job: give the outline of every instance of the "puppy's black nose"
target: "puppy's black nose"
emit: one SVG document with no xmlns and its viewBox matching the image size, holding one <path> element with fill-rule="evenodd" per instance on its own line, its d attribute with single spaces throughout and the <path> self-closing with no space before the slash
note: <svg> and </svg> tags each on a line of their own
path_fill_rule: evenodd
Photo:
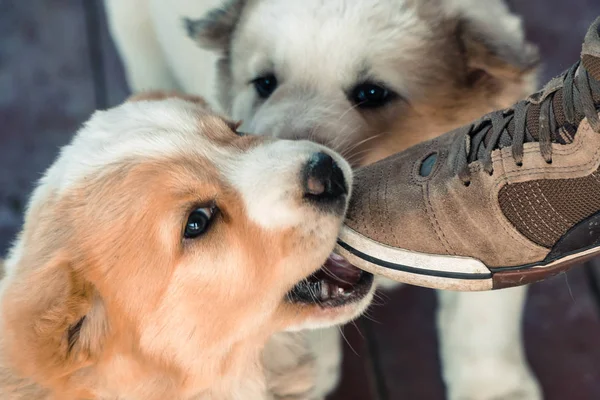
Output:
<svg viewBox="0 0 600 400">
<path fill-rule="evenodd" d="M 336 199 L 348 193 L 347 185 L 342 171 L 330 155 L 323 152 L 312 154 L 308 160 L 304 170 L 304 187 L 306 197 L 315 200 L 321 200 Z"/>
</svg>

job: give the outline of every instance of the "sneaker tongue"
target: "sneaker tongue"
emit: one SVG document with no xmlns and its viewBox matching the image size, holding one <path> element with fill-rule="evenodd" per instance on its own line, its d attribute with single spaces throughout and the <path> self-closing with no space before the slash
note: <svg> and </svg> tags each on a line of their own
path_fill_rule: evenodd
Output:
<svg viewBox="0 0 600 400">
<path fill-rule="evenodd" d="M 552 109 L 557 128 L 565 126 L 566 118 L 563 107 L 563 88 L 559 88 L 554 94 L 552 101 Z M 536 142 L 539 138 L 539 121 L 541 105 L 539 104 L 531 104 L 527 113 L 527 126 L 531 135 Z M 557 132 L 552 132 L 552 141 L 556 143 L 565 144 L 572 142 L 572 136 L 575 132 L 571 131 L 570 127 L 565 127 L 566 133 L 570 137 L 566 137 Z"/>
<path fill-rule="evenodd" d="M 596 103 L 600 103 L 600 17 L 595 20 L 589 29 L 584 40 L 580 66 L 575 76 L 576 87 L 581 77 L 583 67 L 588 72 L 592 89 L 592 97 Z M 552 110 L 553 118 L 556 123 L 557 131 L 552 132 L 552 142 L 562 144 L 570 143 L 573 139 L 573 135 L 576 133 L 577 127 L 567 124 L 565 113 L 563 107 L 563 86 L 552 94 Z M 527 118 L 526 125 L 531 136 L 526 135 L 525 142 L 535 141 L 539 141 L 539 121 L 541 104 L 529 104 L 527 112 Z M 514 120 L 512 119 L 500 137 L 498 144 L 499 148 L 511 146 L 515 128 Z M 483 143 L 487 146 L 492 135 L 492 128 L 488 126 L 484 128 L 486 131 Z M 577 122 L 581 121 L 585 116 L 576 114 Z M 478 151 L 478 156 L 482 156 L 484 151 L 481 147 Z"/>
<path fill-rule="evenodd" d="M 552 142 L 560 144 L 567 144 L 572 142 L 577 126 L 568 125 L 563 107 L 563 89 L 562 87 L 554 92 L 552 100 L 552 112 L 557 127 L 562 128 L 551 133 L 552 137 Z M 527 111 L 527 127 L 531 137 L 526 137 L 524 142 L 539 141 L 539 121 L 541 104 L 530 104 Z M 507 147 L 511 145 L 515 127 L 513 119 L 502 134 L 498 144 L 499 148 Z M 594 57 L 590 57 L 591 61 L 587 62 L 590 66 L 597 69 L 596 72 L 600 74 L 600 58 Z M 593 99 L 600 104 L 600 80 L 597 80 L 596 90 L 592 90 Z M 484 140 L 486 147 L 491 136 L 491 129 L 489 129 Z M 581 69 L 581 66 L 575 77 L 576 82 L 578 81 Z M 583 119 L 584 115 L 576 115 L 579 121 Z M 591 79 L 593 77 L 589 69 L 585 67 Z"/>
<path fill-rule="evenodd" d="M 584 41 L 580 65 L 575 75 L 575 86 L 579 87 L 585 69 L 589 77 L 593 100 L 596 104 L 600 104 L 600 16 L 589 29 Z M 551 116 L 551 125 L 557 128 L 551 132 L 551 141 L 560 144 L 566 144 L 571 143 L 577 130 L 577 126 L 573 126 L 567 122 L 563 106 L 564 87 L 560 87 L 552 93 Z M 541 104 L 530 103 L 527 108 L 526 123 L 528 132 L 525 136 L 525 142 L 539 141 L 539 123 Z M 492 136 L 492 129 L 490 124 L 484 124 L 476 134 L 483 135 L 483 141 L 485 147 L 479 146 L 475 150 L 478 158 L 483 157 L 489 147 L 489 142 Z M 508 147 L 512 145 L 515 128 L 514 118 L 509 123 L 503 131 L 496 146 L 498 148 Z M 585 115 L 575 115 L 576 121 L 571 121 L 578 124 L 583 119 Z M 540 97 L 543 93 L 543 90 L 537 93 Z"/>
<path fill-rule="evenodd" d="M 582 48 L 582 64 L 586 69 L 591 77 L 600 82 L 600 17 L 598 17 L 592 24 L 588 30 Z"/>
<path fill-rule="evenodd" d="M 591 77 L 600 82 L 600 54 L 596 57 L 591 55 L 582 55 L 582 64 L 588 72 Z"/>
<path fill-rule="evenodd" d="M 563 94 L 564 88 L 562 87 L 554 93 L 552 101 L 552 113 L 556 122 L 557 131 L 551 132 L 553 142 L 561 144 L 569 144 L 573 139 L 573 135 L 576 133 L 577 127 L 567 123 L 566 117 L 563 106 Z M 528 109 L 527 116 L 527 126 L 534 140 L 537 141 L 539 137 L 539 121 L 541 104 L 531 104 Z M 595 85 L 592 81 L 592 96 L 595 102 L 600 103 L 600 80 L 596 80 Z M 580 65 L 575 77 L 576 86 L 580 79 L 583 72 Z M 600 59 L 594 57 L 595 65 L 600 70 Z M 584 114 L 576 115 L 577 121 L 574 122 L 579 122 L 584 118 Z M 589 75 L 590 71 L 586 69 Z M 595 78 L 591 77 L 590 81 Z"/>
</svg>

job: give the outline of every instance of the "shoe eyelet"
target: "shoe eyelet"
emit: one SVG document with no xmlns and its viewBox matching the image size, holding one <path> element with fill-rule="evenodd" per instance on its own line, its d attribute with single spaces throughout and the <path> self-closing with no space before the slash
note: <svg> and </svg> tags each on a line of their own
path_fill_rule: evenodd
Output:
<svg viewBox="0 0 600 400">
<path fill-rule="evenodd" d="M 438 157 L 438 153 L 435 152 L 430 154 L 422 160 L 421 164 L 419 168 L 419 175 L 424 178 L 425 178 L 429 177 L 434 170 L 435 167 L 437 162 Z"/>
</svg>

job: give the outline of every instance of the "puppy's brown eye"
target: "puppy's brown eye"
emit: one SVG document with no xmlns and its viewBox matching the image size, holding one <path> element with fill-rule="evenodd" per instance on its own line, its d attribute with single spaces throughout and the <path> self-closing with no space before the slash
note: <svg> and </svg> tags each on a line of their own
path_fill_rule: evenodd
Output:
<svg viewBox="0 0 600 400">
<path fill-rule="evenodd" d="M 196 238 L 200 236 L 206 232 L 210 226 L 213 217 L 215 213 L 215 207 L 204 207 L 202 208 L 198 208 L 191 212 L 187 220 L 184 232 L 184 237 L 187 239 L 192 239 Z"/>
</svg>

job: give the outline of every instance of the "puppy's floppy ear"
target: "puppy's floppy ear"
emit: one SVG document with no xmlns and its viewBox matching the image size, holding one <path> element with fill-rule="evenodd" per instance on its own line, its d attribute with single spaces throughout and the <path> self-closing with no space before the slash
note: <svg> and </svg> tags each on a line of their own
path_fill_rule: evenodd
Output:
<svg viewBox="0 0 600 400">
<path fill-rule="evenodd" d="M 3 340 L 13 366 L 23 373 L 34 377 L 39 383 L 57 384 L 70 373 L 91 363 L 99 357 L 108 328 L 108 324 L 102 300 L 92 285 L 84 281 L 75 270 L 72 260 L 62 251 L 58 251 L 41 265 L 27 264 L 33 262 L 39 263 L 39 254 L 34 255 L 25 253 L 15 265 L 14 272 L 6 278 L 2 304 L 4 317 Z"/>
<path fill-rule="evenodd" d="M 184 21 L 188 36 L 195 41 L 202 47 L 209 50 L 225 51 L 229 46 L 232 35 L 241 16 L 243 10 L 248 0 L 228 0 L 221 7 L 211 11 L 202 18 L 197 20 L 185 18 Z"/>
<path fill-rule="evenodd" d="M 481 72 L 498 79 L 515 81 L 521 79 L 524 75 L 533 71 L 539 65 L 539 54 L 536 46 L 521 40 L 517 40 L 513 37 L 506 35 L 497 36 L 469 21 L 461 21 L 458 32 L 465 54 L 467 67 L 472 76 L 479 76 Z"/>
<path fill-rule="evenodd" d="M 521 18 L 511 12 L 506 5 L 503 0 L 444 0 L 450 12 L 459 20 L 457 34 L 465 53 L 467 67 L 472 78 L 481 77 L 485 75 L 501 80 L 518 81 L 522 79 L 524 75 L 533 72 L 539 63 L 539 55 L 537 47 L 525 40 Z"/>
</svg>

